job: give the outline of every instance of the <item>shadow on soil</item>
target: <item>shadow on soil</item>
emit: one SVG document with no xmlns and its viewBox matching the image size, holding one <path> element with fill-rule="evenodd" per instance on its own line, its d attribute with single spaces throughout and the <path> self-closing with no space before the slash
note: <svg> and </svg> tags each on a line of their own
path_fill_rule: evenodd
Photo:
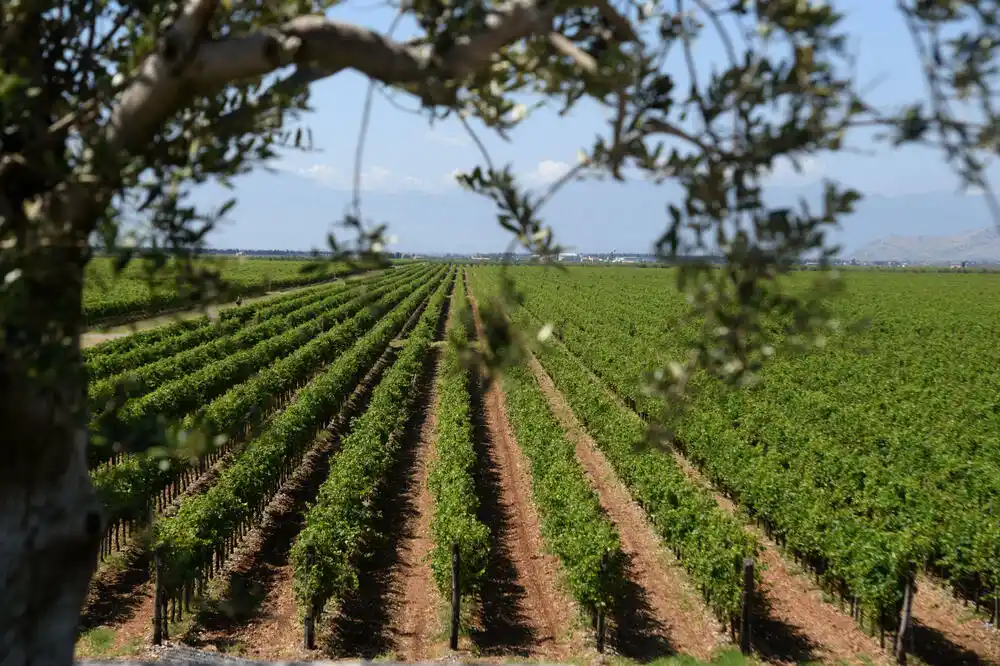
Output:
<svg viewBox="0 0 1000 666">
<path fill-rule="evenodd" d="M 623 564 L 625 584 L 616 601 L 613 611 L 615 625 L 614 632 L 610 634 L 611 643 L 620 655 L 642 662 L 646 662 L 676 654 L 676 650 L 667 637 L 668 630 L 655 616 L 647 600 L 646 590 L 634 582 L 633 566 L 627 555 Z"/>
<path fill-rule="evenodd" d="M 417 523 L 415 493 L 410 492 L 416 477 L 416 450 L 421 438 L 421 427 L 427 412 L 427 401 L 438 351 L 434 349 L 426 355 L 420 383 L 417 407 L 407 423 L 398 457 L 386 481 L 385 489 L 378 501 L 381 519 L 376 527 L 377 539 L 366 547 L 366 558 L 359 568 L 359 587 L 341 605 L 340 611 L 323 638 L 322 651 L 332 658 L 350 657 L 371 660 L 392 650 L 395 642 L 390 623 L 397 610 L 391 606 L 391 600 L 400 598 L 393 588 L 393 571 L 400 566 L 400 546 L 407 531 L 413 529 Z M 439 332 L 444 327 L 445 312 L 438 324 Z"/>
<path fill-rule="evenodd" d="M 373 389 L 394 357 L 394 352 L 386 352 L 360 383 L 340 414 L 331 425 L 329 431 L 334 440 L 330 448 L 316 455 L 308 454 L 301 467 L 306 473 L 288 486 L 284 503 L 267 519 L 265 540 L 247 564 L 231 572 L 228 582 L 229 590 L 225 599 L 215 601 L 199 612 L 196 624 L 200 630 L 188 637 L 188 643 L 194 646 L 213 645 L 223 652 L 238 642 L 237 630 L 262 616 L 262 605 L 274 583 L 275 576 L 287 565 L 291 548 L 297 535 L 302 528 L 307 507 L 315 498 L 322 483 L 328 475 L 329 466 L 339 441 L 340 435 L 352 418 L 366 409 Z"/>
<path fill-rule="evenodd" d="M 757 651 L 765 661 L 776 661 L 804 663 L 816 660 L 813 644 L 797 629 L 776 618 L 772 612 L 765 589 L 754 594 L 751 635 L 752 648 Z"/>
<path fill-rule="evenodd" d="M 125 553 L 121 570 L 95 579 L 91 593 L 81 618 L 79 631 L 82 633 L 99 626 L 115 624 L 131 617 L 143 602 L 149 591 L 142 585 L 150 579 L 150 556 L 145 549 L 139 551 L 128 549 Z"/>
<path fill-rule="evenodd" d="M 290 545 L 302 525 L 302 514 L 298 511 L 283 511 L 269 515 L 269 520 L 276 522 L 279 527 L 271 532 L 248 565 L 232 572 L 228 580 L 229 592 L 225 599 L 212 601 L 198 613 L 196 623 L 200 630 L 188 637 L 186 642 L 193 647 L 212 645 L 222 652 L 226 652 L 238 642 L 238 629 L 244 627 L 261 615 L 262 606 L 273 583 L 274 578 L 281 568 L 287 564 Z M 299 485 L 294 492 L 297 497 L 305 488 Z"/>
<path fill-rule="evenodd" d="M 913 654 L 923 662 L 932 666 L 996 666 L 997 662 L 989 660 L 954 643 L 939 632 L 914 620 L 912 628 L 913 634 Z"/>
<path fill-rule="evenodd" d="M 476 483 L 480 504 L 479 519 L 489 527 L 491 535 L 491 556 L 483 583 L 480 601 L 481 627 L 471 631 L 472 642 L 483 655 L 528 656 L 534 637 L 526 624 L 520 609 L 525 597 L 525 589 L 516 581 L 517 575 L 508 550 L 508 542 L 517 537 L 510 534 L 510 518 L 500 499 L 500 481 L 494 461 L 497 455 L 485 422 L 484 383 L 475 379 L 470 384 L 472 423 L 477 456 Z"/>
</svg>

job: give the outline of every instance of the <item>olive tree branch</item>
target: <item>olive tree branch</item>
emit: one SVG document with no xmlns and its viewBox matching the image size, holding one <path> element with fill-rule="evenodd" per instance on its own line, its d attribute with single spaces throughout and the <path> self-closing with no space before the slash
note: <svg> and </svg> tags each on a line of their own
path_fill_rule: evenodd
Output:
<svg viewBox="0 0 1000 666">
<path fill-rule="evenodd" d="M 235 82 L 257 79 L 288 64 L 301 67 L 287 82 L 289 89 L 350 68 L 386 84 L 418 83 L 430 104 L 454 104 L 454 94 L 447 83 L 457 81 L 489 65 L 493 54 L 510 43 L 540 32 L 547 32 L 553 10 L 542 0 L 513 0 L 498 7 L 481 32 L 460 38 L 446 53 L 438 53 L 429 45 L 399 42 L 369 29 L 320 16 L 299 16 L 273 28 L 214 40 L 209 38 L 208 25 L 217 8 L 217 0 L 189 0 L 178 19 L 165 34 L 157 51 L 145 59 L 136 75 L 114 103 L 102 139 L 103 169 L 91 162 L 53 192 L 45 204 L 50 213 L 57 212 L 76 229 L 89 233 L 110 195 L 120 182 L 120 171 L 114 168 L 142 149 L 172 115 L 200 95 L 212 94 Z M 102 185 L 103 195 L 94 196 L 95 185 Z"/>
</svg>

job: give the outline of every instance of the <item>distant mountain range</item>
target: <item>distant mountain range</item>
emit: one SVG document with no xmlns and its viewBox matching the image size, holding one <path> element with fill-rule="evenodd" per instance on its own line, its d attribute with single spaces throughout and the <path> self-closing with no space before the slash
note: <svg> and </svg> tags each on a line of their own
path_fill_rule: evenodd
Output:
<svg viewBox="0 0 1000 666">
<path fill-rule="evenodd" d="M 872 242 L 856 250 L 851 256 L 859 261 L 871 262 L 876 261 L 890 261 L 927 264 L 947 264 L 965 261 L 980 263 L 1000 263 L 1000 235 L 993 227 L 976 231 L 969 231 L 949 236 L 938 236 L 928 235 L 912 236 L 894 235 Z"/>
</svg>

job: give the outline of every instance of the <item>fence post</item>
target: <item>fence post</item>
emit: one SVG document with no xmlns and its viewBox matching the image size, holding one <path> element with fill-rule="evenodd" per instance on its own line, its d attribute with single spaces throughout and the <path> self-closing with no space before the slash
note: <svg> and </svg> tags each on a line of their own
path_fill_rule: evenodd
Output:
<svg viewBox="0 0 1000 666">
<path fill-rule="evenodd" d="M 451 620 L 451 630 L 449 647 L 453 651 L 458 650 L 458 644 L 460 617 L 460 604 L 461 600 L 460 591 L 460 549 L 458 543 L 452 543 L 452 597 Z"/>
<path fill-rule="evenodd" d="M 896 638 L 895 649 L 895 656 L 897 664 L 904 665 L 907 663 L 906 640 L 909 633 L 912 608 L 912 603 L 914 591 L 912 577 L 908 577 L 904 590 L 904 596 L 903 605 L 900 616 L 900 623 Z"/>
<path fill-rule="evenodd" d="M 162 606 L 161 601 L 163 593 L 162 588 L 162 565 L 161 548 L 156 548 L 154 552 L 154 603 L 153 634 L 152 641 L 153 645 L 161 645 L 163 638 L 163 627 Z"/>
<path fill-rule="evenodd" d="M 605 607 L 602 601 L 597 607 L 597 641 L 596 648 L 599 654 L 604 652 L 606 628 L 605 615 Z M 606 583 L 608 563 L 608 553 L 606 550 L 602 555 L 600 565 L 600 579 L 602 589 Z"/>
<path fill-rule="evenodd" d="M 304 638 L 303 640 L 305 649 L 311 650 L 315 650 L 315 630 L 316 604 L 311 600 L 306 611 L 304 622 Z M 306 555 L 306 566 L 310 576 L 313 570 L 314 560 L 313 552 L 309 550 Z"/>
<path fill-rule="evenodd" d="M 741 654 L 749 655 L 751 651 L 751 622 L 752 604 L 754 592 L 754 560 L 748 557 L 743 560 L 743 587 L 741 603 L 740 633 L 739 637 Z"/>
<path fill-rule="evenodd" d="M 167 613 L 168 601 L 166 593 L 164 591 L 163 595 L 161 615 L 163 628 L 162 633 L 163 640 L 169 640 L 169 627 L 166 615 Z"/>
</svg>

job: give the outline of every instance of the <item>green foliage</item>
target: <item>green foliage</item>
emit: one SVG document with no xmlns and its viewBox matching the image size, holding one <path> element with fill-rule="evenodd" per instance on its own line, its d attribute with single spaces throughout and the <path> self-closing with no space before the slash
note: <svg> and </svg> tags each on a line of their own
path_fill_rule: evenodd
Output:
<svg viewBox="0 0 1000 666">
<path fill-rule="evenodd" d="M 431 564 L 439 591 L 446 597 L 451 585 L 451 549 L 454 544 L 458 545 L 460 556 L 460 594 L 465 595 L 474 594 L 479 588 L 485 573 L 490 552 L 489 528 L 478 519 L 479 498 L 476 493 L 474 478 L 477 461 L 471 417 L 470 375 L 459 355 L 469 340 L 468 307 L 463 278 L 459 275 L 451 300 L 451 324 L 448 330 L 449 344 L 444 348 L 439 365 L 437 420 L 433 458 L 430 462 L 428 484 L 434 503 L 431 527 L 434 544 L 431 555 Z"/>
<path fill-rule="evenodd" d="M 602 607 L 608 609 L 612 604 L 615 595 L 623 586 L 622 554 L 618 535 L 602 508 L 576 457 L 574 445 L 566 439 L 562 428 L 550 411 L 545 398 L 530 372 L 524 365 L 510 367 L 503 377 L 508 413 L 518 444 L 530 462 L 533 499 L 539 510 L 543 538 L 547 548 L 559 557 L 569 590 L 582 607 L 592 611 Z M 606 558 L 606 571 L 602 572 L 602 558 Z"/>
<path fill-rule="evenodd" d="M 160 269 L 148 261 L 132 261 L 125 270 L 118 272 L 110 259 L 98 258 L 88 263 L 83 296 L 83 313 L 87 323 L 92 325 L 105 320 L 151 316 L 165 310 L 199 303 L 205 300 L 195 289 L 190 278 L 172 262 Z M 196 266 L 204 265 L 219 273 L 219 284 L 213 287 L 219 292 L 215 298 L 230 299 L 261 294 L 270 290 L 301 286 L 324 281 L 352 272 L 354 268 L 346 263 L 322 265 L 319 270 L 307 270 L 313 262 L 303 261 L 241 258 L 237 259 L 206 259 L 194 262 Z"/>
<path fill-rule="evenodd" d="M 294 586 L 296 599 L 303 610 L 311 608 L 321 609 L 331 599 L 338 601 L 358 586 L 357 568 L 365 546 L 371 542 L 379 509 L 379 497 L 384 488 L 387 475 L 396 458 L 401 441 L 400 436 L 419 396 L 416 388 L 424 367 L 425 357 L 430 348 L 452 279 L 447 279 L 434 294 L 396 360 L 374 390 L 367 411 L 352 422 L 350 434 L 343 439 L 315 503 L 306 514 L 304 525 L 292 549 L 291 560 L 294 566 Z"/>
<path fill-rule="evenodd" d="M 103 345 L 96 346 L 87 357 L 86 367 L 91 382 L 121 373 L 199 346 L 216 338 L 236 333 L 246 326 L 252 315 L 242 318 L 232 316 L 228 310 L 223 310 L 217 322 L 208 317 L 173 328 L 176 335 L 163 334 L 159 339 L 133 345 L 132 348 L 116 353 L 108 348 L 102 349 Z M 332 288 L 326 288 L 307 294 L 298 294 L 262 303 L 255 308 L 251 305 L 243 306 L 254 310 L 253 323 L 259 323 L 272 317 L 290 313 L 304 306 L 313 304 L 345 289 L 342 284 Z"/>
<path fill-rule="evenodd" d="M 980 585 L 989 596 L 997 583 L 997 523 L 983 518 L 997 513 L 996 401 L 997 383 L 989 368 L 996 360 L 994 320 L 996 281 L 989 275 L 892 274 L 852 271 L 845 276 L 851 294 L 834 305 L 838 319 L 871 321 L 865 330 L 831 338 L 822 351 L 774 360 L 764 372 L 765 382 L 750 391 L 730 392 L 700 376 L 699 392 L 682 419 L 672 421 L 675 440 L 718 486 L 727 490 L 752 515 L 765 523 L 780 541 L 818 569 L 829 588 L 860 601 L 865 610 L 892 626 L 905 581 L 914 569 L 926 568 L 973 594 Z M 662 319 L 679 317 L 685 306 L 682 296 L 669 288 L 672 276 L 665 270 L 574 269 L 554 277 L 537 269 L 519 269 L 514 274 L 527 308 L 539 318 L 526 320 L 531 331 L 548 322 L 567 322 L 558 327 L 560 342 L 636 411 L 654 421 L 659 400 L 642 392 L 643 376 L 661 359 L 680 352 L 698 332 L 696 322 L 663 330 Z M 545 354 L 565 354 L 557 344 Z"/>
<path fill-rule="evenodd" d="M 538 357 L 558 388 L 566 397 L 577 417 L 592 436 L 634 498 L 644 509 L 654 528 L 668 546 L 674 550 L 715 613 L 724 620 L 731 621 L 738 616 L 742 586 L 742 564 L 745 557 L 754 556 L 759 549 L 759 543 L 745 532 L 737 521 L 718 508 L 708 492 L 694 485 L 676 465 L 668 454 L 645 446 L 646 424 L 634 414 L 619 406 L 605 388 L 596 383 L 579 361 L 559 345 L 544 345 L 538 352 Z M 477 293 L 487 293 L 498 288 L 496 269 L 477 269 L 471 273 Z M 536 330 L 540 327 L 527 310 L 520 309 L 512 315 L 521 330 Z M 608 310 L 587 309 L 590 317 L 605 319 L 609 315 Z M 536 307 L 536 300 L 530 299 L 528 307 Z M 570 300 L 563 294 L 559 301 Z M 623 360 L 620 354 L 612 358 Z M 549 301 L 540 301 L 542 307 Z"/>
<path fill-rule="evenodd" d="M 376 281 L 374 290 L 361 282 L 347 290 L 319 294 L 317 298 L 283 315 L 274 316 L 247 326 L 229 327 L 224 324 L 219 335 L 202 344 L 171 357 L 102 379 L 89 387 L 90 402 L 93 411 L 92 430 L 99 439 L 109 443 L 104 449 L 108 454 L 124 448 L 157 430 L 156 421 L 165 422 L 184 410 L 203 403 L 204 397 L 212 392 L 232 385 L 316 335 L 374 303 L 402 283 L 405 287 L 408 277 L 390 276 Z M 233 334 L 224 334 L 228 327 Z"/>
<path fill-rule="evenodd" d="M 404 325 L 411 313 L 397 308 L 298 393 L 295 399 L 220 475 L 215 484 L 206 492 L 183 503 L 175 515 L 156 523 L 157 543 L 163 549 L 167 582 L 175 590 L 203 570 L 215 549 L 233 535 L 246 521 L 259 515 L 268 499 L 273 496 L 286 476 L 312 443 L 316 435 L 336 413 L 365 374 Z"/>
<path fill-rule="evenodd" d="M 247 381 L 237 384 L 193 413 L 164 413 L 165 417 L 182 420 L 178 434 L 187 444 L 184 451 L 173 451 L 173 459 L 165 460 L 151 454 L 125 457 L 114 464 L 100 466 L 92 472 L 92 482 L 104 507 L 109 523 L 121 519 L 143 521 L 148 515 L 148 504 L 153 497 L 209 450 L 211 445 L 195 446 L 195 442 L 211 442 L 220 436 L 225 440 L 261 425 L 270 414 L 271 405 L 308 379 L 325 364 L 335 361 L 341 353 L 385 316 L 394 321 L 414 310 L 427 295 L 433 282 L 418 274 L 411 282 L 386 295 L 374 308 L 360 311 L 351 319 L 312 339 L 287 356 L 266 367 Z"/>
</svg>

